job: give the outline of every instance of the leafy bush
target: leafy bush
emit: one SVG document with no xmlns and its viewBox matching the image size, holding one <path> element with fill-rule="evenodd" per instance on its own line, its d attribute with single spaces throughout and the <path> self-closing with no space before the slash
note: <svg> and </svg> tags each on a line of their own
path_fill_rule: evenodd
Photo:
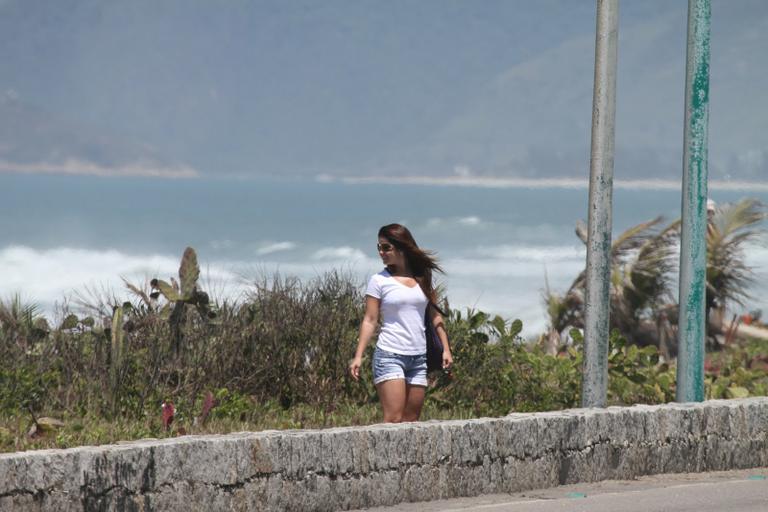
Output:
<svg viewBox="0 0 768 512">
<path fill-rule="evenodd" d="M 762 396 L 768 394 L 768 349 L 768 341 L 762 340 L 752 340 L 744 345 L 731 345 L 721 352 L 709 354 L 705 361 L 705 381 L 706 395 L 708 399 L 725 398 L 741 398 L 753 395 Z"/>
<path fill-rule="evenodd" d="M 438 378 L 436 385 L 429 397 L 446 407 L 455 406 L 471 410 L 478 416 L 506 414 L 513 410 L 519 411 L 548 410 L 570 407 L 578 403 L 580 384 L 579 377 L 580 355 L 574 351 L 559 357 L 547 356 L 538 346 L 527 346 L 519 336 L 522 326 L 520 319 L 509 323 L 498 316 L 491 318 L 486 313 L 469 310 L 465 317 L 458 311 L 452 310 L 446 322 L 455 363 L 453 371 Z"/>
<path fill-rule="evenodd" d="M 172 300 L 129 284 L 130 300 L 113 299 L 104 307 L 97 305 L 89 309 L 97 318 L 62 312 L 63 321 L 52 329 L 33 307 L 14 302 L 0 307 L 0 354 L 5 362 L 0 374 L 0 450 L 110 442 L 126 438 L 269 428 L 301 428 L 373 423 L 381 418 L 370 367 L 371 346 L 366 350 L 360 383 L 346 376 L 363 313 L 362 289 L 348 276 L 333 271 L 307 283 L 278 276 L 257 282 L 240 303 L 207 303 L 187 268 L 186 296 L 173 296 L 174 282 L 161 284 Z M 453 371 L 433 376 L 422 418 L 461 418 L 504 415 L 512 411 L 540 411 L 576 407 L 580 401 L 583 357 L 581 332 L 575 329 L 556 355 L 548 355 L 540 344 L 525 343 L 520 336 L 522 323 L 472 310 L 463 311 L 448 308 L 446 324 L 455 360 Z M 674 399 L 675 367 L 660 361 L 656 347 L 637 348 L 615 330 L 609 340 L 609 404 L 660 403 Z M 767 343 L 755 341 L 744 346 L 732 345 L 707 359 L 707 397 L 716 398 L 765 394 L 768 389 Z M 64 419 L 64 426 L 49 435 L 31 438 L 26 433 L 41 415 Z M 175 404 L 175 417 L 170 429 L 164 428 L 160 407 L 165 401 Z M 179 300 L 190 300 L 176 317 L 171 318 Z M 192 301 L 203 302 L 205 307 L 188 307 Z M 185 253 L 186 262 L 197 260 Z"/>
<path fill-rule="evenodd" d="M 6 413 L 21 414 L 30 409 L 40 409 L 58 381 L 58 374 L 54 369 L 40 373 L 33 366 L 26 365 L 0 370 L 0 410 Z"/>
</svg>

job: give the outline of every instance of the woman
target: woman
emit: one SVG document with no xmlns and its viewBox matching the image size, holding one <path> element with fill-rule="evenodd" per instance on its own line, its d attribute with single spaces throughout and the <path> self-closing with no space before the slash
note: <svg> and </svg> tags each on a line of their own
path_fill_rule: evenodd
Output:
<svg viewBox="0 0 768 512">
<path fill-rule="evenodd" d="M 360 328 L 357 350 L 349 368 L 353 379 L 358 380 L 363 353 L 376 328 L 381 315 L 381 327 L 373 359 L 374 380 L 383 410 L 384 422 L 418 421 L 424 400 L 427 383 L 427 370 L 425 324 L 425 313 L 429 303 L 436 304 L 436 294 L 432 280 L 432 271 L 443 271 L 432 256 L 419 248 L 409 230 L 400 224 L 390 224 L 379 229 L 377 249 L 386 269 L 370 278 L 366 292 L 365 314 Z M 447 370 L 452 364 L 452 357 L 442 318 L 435 307 L 429 307 L 430 318 L 444 347 L 442 366 Z"/>
</svg>

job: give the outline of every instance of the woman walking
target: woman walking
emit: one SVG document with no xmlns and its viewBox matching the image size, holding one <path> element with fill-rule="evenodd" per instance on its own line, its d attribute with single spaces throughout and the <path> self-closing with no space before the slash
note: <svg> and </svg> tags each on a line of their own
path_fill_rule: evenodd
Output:
<svg viewBox="0 0 768 512">
<path fill-rule="evenodd" d="M 442 318 L 435 306 L 436 294 L 432 279 L 433 271 L 443 272 L 433 256 L 419 248 L 409 230 L 400 224 L 390 224 L 379 229 L 377 249 L 386 269 L 370 278 L 366 292 L 365 314 L 360 328 L 357 349 L 350 365 L 350 372 L 354 380 L 358 380 L 363 353 L 381 318 L 381 326 L 373 359 L 374 380 L 382 407 L 385 422 L 417 421 L 419 417 L 424 400 L 427 383 L 427 368 L 425 322 L 425 314 L 429 311 L 429 317 L 444 347 L 442 365 L 445 370 L 451 367 L 452 357 Z"/>
</svg>

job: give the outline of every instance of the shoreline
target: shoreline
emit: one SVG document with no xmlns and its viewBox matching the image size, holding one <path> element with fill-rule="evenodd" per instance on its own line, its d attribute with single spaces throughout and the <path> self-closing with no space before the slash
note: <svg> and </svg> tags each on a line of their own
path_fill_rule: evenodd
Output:
<svg viewBox="0 0 768 512">
<path fill-rule="evenodd" d="M 351 185 L 385 184 L 394 185 L 414 185 L 485 188 L 562 189 L 588 189 L 589 183 L 588 179 L 565 178 L 534 179 L 528 178 L 471 177 L 463 176 L 438 177 L 426 176 L 407 176 L 397 177 L 375 176 L 351 176 L 347 177 L 324 175 L 315 176 L 315 181 L 322 183 L 339 183 Z M 639 190 L 681 190 L 681 181 L 649 179 L 651 180 L 614 180 L 614 189 Z M 714 190 L 768 192 L 768 182 L 755 182 L 731 180 L 708 180 L 708 189 Z"/>
</svg>

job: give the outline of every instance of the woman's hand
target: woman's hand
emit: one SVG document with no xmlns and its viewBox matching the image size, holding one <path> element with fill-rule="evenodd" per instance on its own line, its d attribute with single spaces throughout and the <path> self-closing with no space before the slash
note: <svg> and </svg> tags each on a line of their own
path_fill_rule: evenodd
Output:
<svg viewBox="0 0 768 512">
<path fill-rule="evenodd" d="M 442 359 L 442 366 L 443 370 L 449 370 L 453 364 L 453 360 L 452 355 L 450 351 L 450 349 L 444 349 Z"/>
<path fill-rule="evenodd" d="M 362 362 L 360 357 L 354 357 L 349 366 L 349 371 L 352 377 L 355 381 L 359 381 L 360 369 Z"/>
</svg>

